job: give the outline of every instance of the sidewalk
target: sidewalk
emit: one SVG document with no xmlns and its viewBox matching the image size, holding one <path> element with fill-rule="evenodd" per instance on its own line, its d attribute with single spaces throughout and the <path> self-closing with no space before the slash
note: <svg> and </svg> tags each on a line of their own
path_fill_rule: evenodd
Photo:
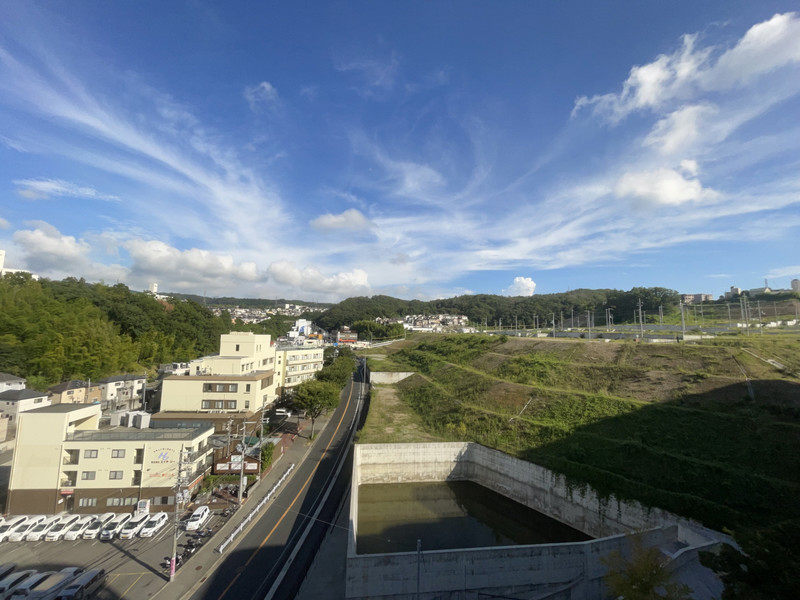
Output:
<svg viewBox="0 0 800 600">
<path fill-rule="evenodd" d="M 242 507 L 231 516 L 176 573 L 174 580 L 166 584 L 151 597 L 161 597 L 176 600 L 188 597 L 201 587 L 224 558 L 235 549 L 237 544 L 259 519 L 254 518 L 236 540 L 231 543 L 221 555 L 216 549 L 270 490 L 292 464 L 299 466 L 309 452 L 314 442 L 309 442 L 308 438 L 298 435 L 273 465 L 271 469 L 254 490 L 250 491 Z M 328 425 L 330 414 L 317 419 L 314 426 L 316 436 Z M 304 421 L 303 431 L 310 428 L 310 421 Z M 295 469 L 282 487 L 294 476 Z M 269 510 L 269 502 L 261 511 Z"/>
</svg>

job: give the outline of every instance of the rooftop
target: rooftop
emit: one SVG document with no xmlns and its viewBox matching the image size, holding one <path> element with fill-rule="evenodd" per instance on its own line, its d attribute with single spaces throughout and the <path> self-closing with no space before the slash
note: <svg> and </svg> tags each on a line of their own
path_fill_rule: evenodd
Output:
<svg viewBox="0 0 800 600">
<path fill-rule="evenodd" d="M 135 441 L 139 440 L 150 441 L 163 441 L 167 440 L 180 441 L 191 441 L 207 433 L 213 432 L 213 426 L 194 428 L 170 428 L 144 429 L 125 427 L 115 427 L 107 429 L 90 431 L 76 431 L 67 435 L 67 440 L 74 441 Z"/>
<path fill-rule="evenodd" d="M 0 393 L 0 401 L 19 401 L 27 399 L 47 397 L 45 396 L 49 395 L 45 392 L 39 392 L 35 390 L 25 388 L 27 389 L 15 390 L 7 390 Z"/>
</svg>

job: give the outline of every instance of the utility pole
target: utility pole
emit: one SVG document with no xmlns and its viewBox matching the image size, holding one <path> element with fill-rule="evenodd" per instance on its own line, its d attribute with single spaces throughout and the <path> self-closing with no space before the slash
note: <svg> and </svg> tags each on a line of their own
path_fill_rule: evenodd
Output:
<svg viewBox="0 0 800 600">
<path fill-rule="evenodd" d="M 182 443 L 178 458 L 178 465 L 175 488 L 174 509 L 174 527 L 172 545 L 172 552 L 170 562 L 170 572 L 169 581 L 173 582 L 177 565 L 177 542 L 179 535 L 179 519 L 180 515 L 179 508 L 179 500 L 182 496 L 181 487 L 187 483 L 183 474 L 183 463 L 184 447 Z"/>
<path fill-rule="evenodd" d="M 556 336 L 556 330 L 555 313 L 551 313 L 552 324 L 553 330 L 553 338 L 557 337 Z"/>
<path fill-rule="evenodd" d="M 564 320 L 563 311 L 560 311 L 560 328 L 563 332 L 564 326 Z"/>
<path fill-rule="evenodd" d="M 731 317 L 730 304 L 728 303 L 726 303 L 727 311 L 728 313 L 729 329 L 732 329 L 732 321 Z"/>
<path fill-rule="evenodd" d="M 642 302 L 640 297 L 639 299 L 638 305 L 639 309 L 639 313 L 640 331 L 640 339 L 643 339 L 644 335 L 643 319 L 642 310 Z"/>
<path fill-rule="evenodd" d="M 590 311 L 587 311 L 587 317 L 588 335 L 588 339 L 591 339 L 592 334 L 591 331 L 591 318 Z"/>
<path fill-rule="evenodd" d="M 679 303 L 680 313 L 681 317 L 682 335 L 682 339 L 685 340 L 686 330 L 685 325 L 684 306 L 682 300 L 680 300 Z"/>
<path fill-rule="evenodd" d="M 663 325 L 663 305 L 659 305 L 659 319 L 660 325 Z"/>
</svg>

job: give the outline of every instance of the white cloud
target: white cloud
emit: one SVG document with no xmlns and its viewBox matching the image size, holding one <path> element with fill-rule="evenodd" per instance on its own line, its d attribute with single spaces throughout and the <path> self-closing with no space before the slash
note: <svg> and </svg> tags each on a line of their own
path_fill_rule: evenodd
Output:
<svg viewBox="0 0 800 600">
<path fill-rule="evenodd" d="M 536 288 L 536 283 L 529 277 L 523 277 L 519 276 L 514 278 L 512 285 L 502 291 L 502 294 L 508 296 L 533 296 Z"/>
<path fill-rule="evenodd" d="M 116 202 L 121 201 L 119 197 L 114 195 L 102 194 L 93 188 L 85 186 L 80 186 L 70 182 L 58 179 L 24 179 L 12 181 L 18 188 L 17 193 L 21 196 L 30 199 L 43 199 L 51 197 L 67 197 L 82 198 Z"/>
<path fill-rule="evenodd" d="M 719 194 L 713 190 L 705 187 L 696 179 L 686 179 L 680 173 L 671 169 L 662 168 L 652 171 L 627 173 L 619 179 L 615 188 L 615 194 L 619 197 L 633 197 L 657 204 L 668 205 L 679 205 L 689 202 L 697 202 L 716 199 Z"/>
<path fill-rule="evenodd" d="M 274 105 L 279 99 L 277 90 L 268 81 L 262 81 L 258 85 L 246 87 L 244 91 L 244 96 L 252 112 L 258 112 L 262 105 Z"/>
<path fill-rule="evenodd" d="M 308 293 L 324 293 L 336 298 L 368 294 L 370 290 L 367 273 L 363 270 L 357 268 L 347 272 L 342 272 L 326 277 L 317 267 L 310 267 L 300 268 L 290 261 L 281 260 L 270 263 L 268 270 L 271 277 L 275 282 L 286 285 Z"/>
<path fill-rule="evenodd" d="M 708 134 L 707 130 L 703 132 L 702 127 L 705 120 L 718 112 L 717 107 L 707 104 L 698 104 L 683 107 L 673 112 L 666 117 L 658 121 L 653 129 L 645 138 L 643 142 L 645 146 L 653 146 L 662 154 L 669 155 L 677 153 L 684 153 L 695 145 L 701 137 L 701 133 Z"/>
<path fill-rule="evenodd" d="M 365 57 L 335 60 L 334 67 L 339 72 L 354 72 L 361 75 L 364 86 L 356 91 L 366 96 L 373 96 L 391 91 L 395 86 L 399 68 L 399 60 L 396 54 L 392 53 L 390 57 L 384 58 L 375 57 L 371 58 Z"/>
<path fill-rule="evenodd" d="M 713 69 L 704 75 L 702 83 L 703 87 L 714 90 L 725 89 L 738 84 L 748 83 L 755 78 L 790 64 L 800 62 L 800 19 L 796 13 L 775 14 L 767 21 L 755 25 L 748 30 L 735 47 L 722 54 Z"/>
<path fill-rule="evenodd" d="M 239 282 L 254 282 L 264 278 L 258 273 L 255 262 L 242 262 L 237 264 L 233 256 L 195 248 L 184 250 L 180 250 L 161 241 L 134 239 L 122 243 L 133 261 L 132 270 L 133 275 L 146 275 L 152 277 L 171 277 L 177 273 L 183 280 L 199 282 L 210 281 L 219 278 L 232 284 Z"/>
<path fill-rule="evenodd" d="M 0 218 L 0 229 L 6 230 L 5 229 L 10 229 L 10 222 L 5 219 L 1 217 Z"/>
<path fill-rule="evenodd" d="M 685 159 L 680 161 L 680 169 L 687 175 L 692 177 L 696 177 L 699 172 L 699 168 L 698 164 L 696 160 Z"/>
<path fill-rule="evenodd" d="M 337 215 L 328 213 L 320 216 L 310 222 L 311 227 L 320 230 L 336 230 L 357 231 L 368 230 L 371 226 L 370 221 L 357 209 L 351 208 Z"/>
<path fill-rule="evenodd" d="M 794 266 L 775 267 L 771 269 L 766 276 L 767 278 L 771 278 L 778 279 L 776 278 L 789 277 L 796 278 L 800 277 L 800 265 L 792 265 Z"/>
</svg>

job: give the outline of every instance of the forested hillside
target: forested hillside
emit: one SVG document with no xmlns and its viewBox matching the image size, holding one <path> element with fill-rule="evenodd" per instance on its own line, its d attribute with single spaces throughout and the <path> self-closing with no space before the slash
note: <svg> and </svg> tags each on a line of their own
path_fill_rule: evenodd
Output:
<svg viewBox="0 0 800 600">
<path fill-rule="evenodd" d="M 659 306 L 663 306 L 664 316 L 678 312 L 679 293 L 662 287 L 642 288 L 637 287 L 628 291 L 605 289 L 592 290 L 581 289 L 555 294 L 511 297 L 485 294 L 463 296 L 426 302 L 415 300 L 403 300 L 387 296 L 359 297 L 349 298 L 325 311 L 314 321 L 321 327 L 328 330 L 351 324 L 359 320 L 381 317 L 397 317 L 412 314 L 434 314 L 445 313 L 466 315 L 472 323 L 493 326 L 501 322 L 507 326 L 515 323 L 532 325 L 536 316 L 540 324 L 549 324 L 553 316 L 570 318 L 574 310 L 575 318 L 585 318 L 585 311 L 590 310 L 600 313 L 596 318 L 601 319 L 606 308 L 612 309 L 615 323 L 633 321 L 640 299 L 642 303 L 642 310 L 650 314 L 657 313 Z"/>
<path fill-rule="evenodd" d="M 24 274 L 6 275 L 0 282 L 0 371 L 26 377 L 30 387 L 41 389 L 66 379 L 98 379 L 112 374 L 150 369 L 162 363 L 189 360 L 218 350 L 220 334 L 235 330 L 251 330 L 276 336 L 288 330 L 289 325 L 280 319 L 272 319 L 262 325 L 232 324 L 228 312 L 216 317 L 202 305 L 186 300 L 162 302 L 148 294 L 134 292 L 121 284 L 110 286 L 69 278 L 62 281 L 34 280 Z"/>
</svg>

